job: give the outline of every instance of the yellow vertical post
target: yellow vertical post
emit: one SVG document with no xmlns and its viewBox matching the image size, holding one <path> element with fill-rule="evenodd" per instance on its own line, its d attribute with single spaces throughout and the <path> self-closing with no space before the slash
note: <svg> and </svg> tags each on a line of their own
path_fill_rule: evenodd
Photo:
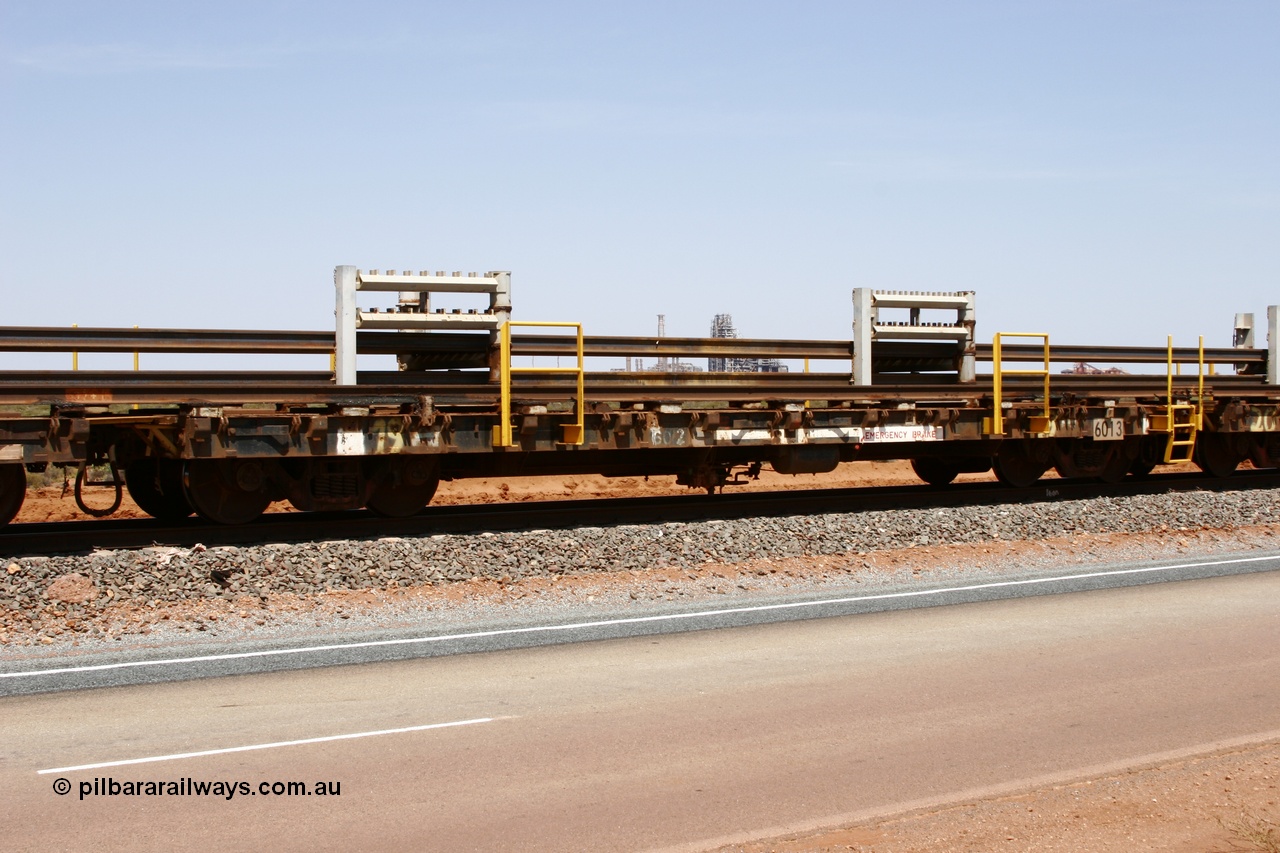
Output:
<svg viewBox="0 0 1280 853">
<path fill-rule="evenodd" d="M 78 371 L 78 351 L 72 350 L 72 371 Z M 73 323 L 72 326 L 73 329 L 78 328 L 78 324 Z"/>
<path fill-rule="evenodd" d="M 1043 389 L 1044 405 L 1043 415 L 1047 427 L 1051 417 L 1050 400 L 1050 351 L 1049 338 L 1046 333 L 1044 336 L 1043 348 L 1044 366 Z"/>
<path fill-rule="evenodd" d="M 994 407 L 992 421 L 994 434 L 1003 435 L 1004 431 L 1002 400 L 1002 370 L 1001 333 L 997 332 L 993 339 L 993 397 Z"/>
<path fill-rule="evenodd" d="M 1196 417 L 1196 428 L 1197 432 L 1203 428 L 1204 396 L 1204 378 L 1205 374 L 1204 365 L 1204 346 L 1203 335 L 1200 335 L 1198 342 L 1198 387 Z"/>
<path fill-rule="evenodd" d="M 575 401 L 576 417 L 574 425 L 564 425 L 564 444 L 582 445 L 585 441 L 585 393 L 584 338 L 582 324 L 568 322 L 506 321 L 500 328 L 500 402 L 499 423 L 494 438 L 495 446 L 514 446 L 514 431 L 511 421 L 512 374 L 519 372 L 536 372 L 562 374 L 569 373 L 576 374 Z M 531 364 L 529 368 L 517 367 L 511 363 L 512 355 L 511 330 L 512 326 L 575 328 L 575 341 L 576 367 L 538 368 Z"/>
<path fill-rule="evenodd" d="M 1032 420 L 1032 432 L 1049 432 L 1051 417 L 1050 392 L 1051 361 L 1049 337 L 1047 333 L 1027 333 L 1008 332 L 995 334 L 993 340 L 993 397 L 994 409 L 991 421 L 991 435 L 1004 435 L 1003 400 L 1003 379 L 1005 375 L 1025 375 L 1043 377 L 1043 412 L 1039 424 Z M 1036 370 L 1005 370 L 1003 366 L 1002 345 L 1002 337 L 1029 338 L 1037 338 L 1043 340 L 1043 368 Z"/>
<path fill-rule="evenodd" d="M 133 369 L 136 373 L 140 368 L 140 359 L 138 351 L 133 351 Z M 139 409 L 139 404 L 134 403 L 131 408 L 135 410 Z M 137 329 L 139 325 L 135 324 L 132 328 Z"/>
<path fill-rule="evenodd" d="M 804 357 L 804 373 L 807 374 L 810 372 L 810 361 L 809 357 Z M 806 409 L 810 408 L 811 401 L 805 399 L 804 404 Z"/>
<path fill-rule="evenodd" d="M 585 441 L 585 376 L 584 353 L 584 336 L 582 324 L 577 324 L 577 331 L 577 398 L 575 402 L 575 407 L 577 411 L 576 428 L 572 443 L 568 441 L 569 436 L 565 436 L 566 442 L 581 446 Z"/>
<path fill-rule="evenodd" d="M 499 333 L 500 345 L 500 401 L 499 442 L 501 446 L 509 446 L 513 443 L 510 417 L 511 395 L 511 349 L 510 322 L 506 322 L 501 325 Z"/>
</svg>

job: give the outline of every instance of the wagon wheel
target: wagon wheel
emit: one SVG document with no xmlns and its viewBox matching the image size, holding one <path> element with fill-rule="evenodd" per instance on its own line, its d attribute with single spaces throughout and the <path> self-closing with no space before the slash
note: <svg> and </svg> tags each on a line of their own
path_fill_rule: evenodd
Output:
<svg viewBox="0 0 1280 853">
<path fill-rule="evenodd" d="M 201 517 L 212 522 L 231 525 L 247 523 L 259 517 L 272 502 L 266 488 L 266 480 L 260 463 L 250 461 L 210 460 L 190 460 L 184 466 L 184 494 L 191 507 Z"/>
<path fill-rule="evenodd" d="M 1132 468 L 1133 463 L 1125 453 L 1122 446 L 1117 445 L 1111 448 L 1106 461 L 1096 476 L 1101 481 L 1108 484 L 1116 484 L 1121 483 Z"/>
<path fill-rule="evenodd" d="M 1149 475 L 1154 469 L 1157 463 L 1140 457 L 1132 461 L 1129 470 L 1130 474 L 1136 478 L 1143 478 Z"/>
<path fill-rule="evenodd" d="M 958 468 L 946 460 L 932 457 L 919 457 L 911 460 L 911 465 L 917 476 L 926 483 L 936 486 L 943 486 L 952 482 L 959 473 Z"/>
<path fill-rule="evenodd" d="M 376 486 L 367 503 L 367 508 L 379 515 L 394 518 L 411 516 L 419 512 L 429 504 L 439 484 L 439 474 L 438 467 L 433 460 L 415 459 L 405 462 L 394 463 L 386 473 L 384 480 Z"/>
<path fill-rule="evenodd" d="M 182 464 L 179 460 L 160 459 L 145 457 L 132 462 L 125 468 L 125 480 L 130 496 L 143 511 L 155 518 L 166 521 L 178 521 L 191 515 L 193 510 L 184 493 Z"/>
<path fill-rule="evenodd" d="M 0 466 L 0 526 L 5 525 L 15 517 L 23 504 L 26 492 L 26 474 L 23 464 L 5 464 Z"/>
<path fill-rule="evenodd" d="M 1029 487 L 1039 480 L 1048 467 L 1048 460 L 1035 453 L 1026 441 L 1007 439 L 1001 442 L 999 450 L 993 460 L 993 467 L 997 478 L 1002 484 L 1016 488 Z"/>
<path fill-rule="evenodd" d="M 1138 454 L 1133 460 L 1129 470 L 1131 475 L 1136 478 L 1143 478 L 1149 475 L 1162 460 L 1166 442 L 1161 438 L 1154 439 L 1149 437 L 1140 442 Z"/>
<path fill-rule="evenodd" d="M 1231 439 L 1218 433 L 1202 433 L 1197 438 L 1193 454 L 1195 464 L 1203 471 L 1215 477 L 1226 477 L 1232 474 L 1243 458 L 1243 454 L 1239 453 L 1232 445 Z"/>
</svg>

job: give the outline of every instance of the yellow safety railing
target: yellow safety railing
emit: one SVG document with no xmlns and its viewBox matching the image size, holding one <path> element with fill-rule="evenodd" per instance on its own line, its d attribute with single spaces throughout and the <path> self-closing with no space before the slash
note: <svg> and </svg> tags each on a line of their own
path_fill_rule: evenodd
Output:
<svg viewBox="0 0 1280 853">
<path fill-rule="evenodd" d="M 993 341 L 993 379 L 994 413 L 989 422 L 988 434 L 1004 435 L 1003 396 L 1003 378 L 1009 375 L 1019 375 L 1042 376 L 1044 405 L 1042 418 L 1032 418 L 1030 431 L 1034 433 L 1049 432 L 1050 412 L 1050 352 L 1049 335 L 1045 333 L 1027 333 L 1005 332 L 995 334 Z M 1008 370 L 1003 367 L 1002 358 L 1002 338 L 1033 338 L 1043 340 L 1043 351 L 1044 365 L 1043 369 L 1025 370 Z"/>
<path fill-rule="evenodd" d="M 1156 418 L 1152 430 L 1156 432 L 1166 432 L 1168 436 L 1163 459 L 1166 464 L 1184 464 L 1193 461 L 1197 436 L 1203 425 L 1204 376 L 1205 372 L 1203 336 L 1199 336 L 1198 353 L 1198 385 L 1195 403 L 1174 403 L 1174 373 L 1181 374 L 1181 362 L 1174 362 L 1172 335 L 1167 337 L 1167 361 L 1166 412 L 1163 419 Z"/>
<path fill-rule="evenodd" d="M 563 444 L 583 445 L 585 434 L 585 383 L 583 330 L 582 323 L 534 321 L 507 321 L 502 324 L 499 331 L 500 344 L 501 394 L 499 421 L 494 438 L 495 446 L 509 447 L 514 445 L 514 440 L 511 407 L 511 374 L 518 372 L 567 373 L 576 375 L 576 396 L 575 401 L 576 423 L 563 425 Z M 511 342 L 511 329 L 515 326 L 572 328 L 576 330 L 576 367 L 562 368 L 517 367 L 512 363 Z"/>
</svg>

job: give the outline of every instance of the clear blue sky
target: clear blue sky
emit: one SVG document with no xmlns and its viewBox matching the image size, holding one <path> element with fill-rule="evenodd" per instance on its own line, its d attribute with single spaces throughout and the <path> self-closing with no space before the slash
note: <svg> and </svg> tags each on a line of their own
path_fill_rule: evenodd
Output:
<svg viewBox="0 0 1280 853">
<path fill-rule="evenodd" d="M 999 330 L 1050 331 L 1058 342 L 1162 344 L 1166 333 L 1225 346 L 1234 313 L 1280 303 L 1280 2 L 1201 2 L 461 3 L 115 3 L 6 0 L 0 6 L 0 273 L 4 280 L 0 324 L 162 325 L 183 327 L 332 328 L 332 267 L 512 270 L 517 318 L 583 320 L 590 334 L 649 334 L 660 311 L 673 335 L 705 335 L 714 312 L 732 312 L 741 335 L 849 338 L 851 287 L 977 291 L 980 338 Z"/>
</svg>

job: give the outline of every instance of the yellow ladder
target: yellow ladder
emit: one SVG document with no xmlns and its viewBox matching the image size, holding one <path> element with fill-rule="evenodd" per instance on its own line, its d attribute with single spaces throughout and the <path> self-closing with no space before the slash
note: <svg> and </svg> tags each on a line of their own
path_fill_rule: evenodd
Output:
<svg viewBox="0 0 1280 853">
<path fill-rule="evenodd" d="M 1199 337 L 1198 360 L 1198 389 L 1195 403 L 1175 403 L 1173 389 L 1174 365 L 1172 335 L 1167 338 L 1167 363 L 1166 412 L 1163 418 L 1154 418 L 1153 431 L 1164 432 L 1168 435 L 1163 460 L 1167 464 L 1185 464 L 1193 461 L 1197 436 L 1203 425 L 1204 363 L 1203 335 Z"/>
<path fill-rule="evenodd" d="M 994 410 L 992 418 L 988 419 L 986 433 L 992 435 L 1004 435 L 1003 396 L 1003 378 L 1008 375 L 1027 375 L 1043 377 L 1043 415 L 1030 418 L 1029 431 L 1033 433 L 1048 433 L 1051 419 L 1050 408 L 1050 354 L 1049 335 L 1045 333 L 1027 333 L 1006 332 L 994 334 L 993 342 L 993 386 Z M 1009 370 L 1003 368 L 1002 359 L 1002 341 L 1004 337 L 1042 339 L 1044 364 L 1043 369 Z"/>
<path fill-rule="evenodd" d="M 501 374 L 499 423 L 494 432 L 494 446 L 510 447 L 514 445 L 514 433 L 511 408 L 511 375 L 518 372 L 527 372 L 573 374 L 576 378 L 576 394 L 575 401 L 576 423 L 562 425 L 564 444 L 583 445 L 585 436 L 585 383 L 583 330 L 582 323 L 534 321 L 505 321 L 499 329 Z M 511 329 L 515 326 L 572 328 L 576 330 L 576 366 L 564 368 L 517 367 L 512 363 L 511 340 Z"/>
</svg>

